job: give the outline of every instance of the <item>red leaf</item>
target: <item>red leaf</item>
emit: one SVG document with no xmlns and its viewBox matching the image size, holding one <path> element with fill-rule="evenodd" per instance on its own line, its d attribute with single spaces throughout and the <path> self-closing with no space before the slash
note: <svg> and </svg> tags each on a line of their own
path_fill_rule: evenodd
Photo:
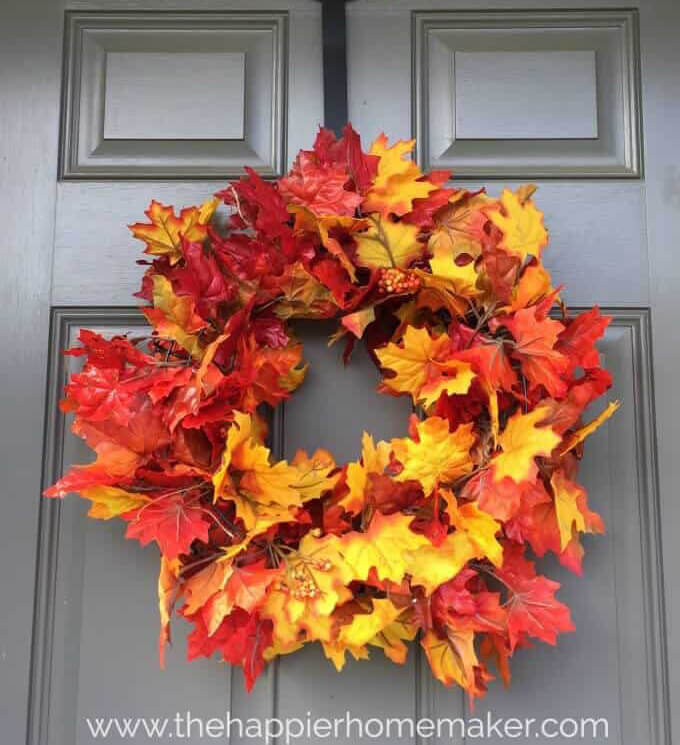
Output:
<svg viewBox="0 0 680 745">
<path fill-rule="evenodd" d="M 195 492 L 188 492 L 187 496 L 171 493 L 166 496 L 159 496 L 153 501 L 130 513 L 126 513 L 123 517 L 129 522 L 125 537 L 138 539 L 143 546 L 153 540 L 157 542 L 162 553 L 168 558 L 174 558 L 183 553 L 188 553 L 194 540 L 208 541 L 208 535 L 211 524 L 206 514 L 207 509 L 198 501 Z"/>
</svg>

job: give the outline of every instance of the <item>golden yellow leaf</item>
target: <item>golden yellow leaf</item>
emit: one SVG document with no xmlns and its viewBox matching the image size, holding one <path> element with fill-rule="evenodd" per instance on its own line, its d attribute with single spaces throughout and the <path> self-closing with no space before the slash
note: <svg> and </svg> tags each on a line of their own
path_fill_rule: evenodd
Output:
<svg viewBox="0 0 680 745">
<path fill-rule="evenodd" d="M 363 212 L 378 212 L 384 215 L 391 213 L 401 216 L 412 210 L 414 199 L 426 197 L 438 187 L 428 181 L 418 181 L 422 174 L 417 164 L 408 157 L 415 144 L 415 140 L 399 141 L 389 148 L 387 138 L 383 133 L 373 143 L 370 150 L 371 154 L 379 156 L 378 170 L 375 178 L 362 204 Z"/>
<path fill-rule="evenodd" d="M 341 627 L 338 637 L 339 642 L 346 645 L 356 647 L 362 646 L 370 642 L 374 637 L 391 624 L 402 614 L 404 608 L 397 608 L 389 598 L 375 598 L 371 599 L 372 607 L 369 613 L 355 613 L 350 623 Z"/>
<path fill-rule="evenodd" d="M 456 531 L 447 535 L 445 539 L 437 546 L 431 544 L 425 545 L 407 554 L 407 561 L 406 568 L 411 577 L 411 584 L 423 586 L 427 595 L 431 594 L 442 584 L 455 577 L 469 561 L 482 553 L 469 539 L 468 535 L 463 531 Z"/>
<path fill-rule="evenodd" d="M 473 466 L 470 450 L 475 440 L 472 423 L 459 426 L 453 433 L 450 433 L 448 420 L 438 417 L 429 417 L 417 424 L 418 442 L 410 438 L 395 439 L 391 442 L 394 454 L 404 467 L 400 474 L 395 478 L 400 481 L 415 479 L 421 482 L 426 495 L 430 494 L 438 483 L 448 483 L 469 472 Z"/>
<path fill-rule="evenodd" d="M 491 209 L 487 212 L 490 221 L 502 231 L 503 237 L 499 245 L 504 250 L 510 254 L 518 257 L 523 261 L 529 256 L 540 258 L 541 251 L 548 241 L 548 235 L 543 223 L 543 213 L 536 208 L 530 199 L 521 200 L 519 196 L 506 188 L 502 193 L 501 200 L 502 211 L 495 209 Z"/>
<path fill-rule="evenodd" d="M 551 477 L 551 483 L 555 504 L 555 512 L 560 535 L 561 551 L 565 550 L 576 532 L 597 533 L 604 533 L 604 527 L 600 516 L 588 509 L 586 492 L 584 488 L 568 479 L 562 470 L 557 469 Z"/>
<path fill-rule="evenodd" d="M 93 518 L 107 520 L 139 507 L 150 500 L 142 494 L 128 492 L 117 487 L 99 485 L 85 488 L 80 491 L 80 495 L 90 500 L 92 504 L 88 512 L 88 516 Z"/>
<path fill-rule="evenodd" d="M 443 638 L 439 637 L 433 630 L 428 630 L 421 641 L 434 676 L 445 685 L 449 686 L 455 683 L 467 690 L 475 690 L 475 677 L 474 668 L 479 664 L 474 647 L 474 632 L 470 630 L 457 630 L 447 629 L 447 635 Z"/>
<path fill-rule="evenodd" d="M 165 661 L 165 648 L 171 641 L 170 628 L 171 615 L 179 593 L 179 575 L 181 564 L 179 558 L 169 559 L 162 554 L 158 582 L 158 599 L 160 620 L 159 649 L 160 666 L 164 669 Z"/>
<path fill-rule="evenodd" d="M 467 393 L 475 375 L 470 364 L 460 360 L 450 359 L 447 353 L 449 345 L 449 338 L 445 333 L 433 338 L 426 329 L 407 326 L 401 344 L 390 343 L 382 349 L 376 349 L 376 354 L 382 366 L 396 372 L 394 377 L 384 379 L 385 385 L 398 392 L 411 394 L 415 404 L 423 403 L 428 407 L 435 404 L 443 392 L 453 395 Z"/>
<path fill-rule="evenodd" d="M 501 481 L 506 475 L 518 483 L 535 480 L 537 472 L 535 457 L 540 455 L 547 456 L 560 441 L 560 437 L 548 426 L 537 426 L 549 416 L 550 411 L 547 406 L 540 406 L 525 415 L 518 411 L 508 421 L 504 430 L 497 439 L 502 451 L 491 460 L 495 481 Z"/>
<path fill-rule="evenodd" d="M 219 203 L 218 198 L 211 198 L 199 207 L 191 207 L 183 209 L 179 216 L 175 216 L 173 207 L 164 205 L 154 200 L 145 213 L 150 220 L 150 224 L 136 223 L 129 226 L 134 236 L 146 243 L 145 253 L 157 256 L 166 255 L 172 266 L 184 257 L 181 250 L 181 238 L 192 242 L 203 241 L 207 234 L 207 225 L 210 221 Z"/>
<path fill-rule="evenodd" d="M 413 620 L 405 610 L 393 622 L 386 626 L 371 639 L 369 643 L 374 646 L 382 648 L 385 654 L 389 659 L 397 664 L 404 664 L 406 660 L 408 652 L 408 647 L 404 642 L 413 640 L 417 634 L 419 626 Z"/>
<path fill-rule="evenodd" d="M 562 449 L 560 450 L 560 454 L 563 455 L 568 452 L 581 442 L 598 428 L 613 415 L 620 405 L 620 401 L 614 401 L 609 403 L 605 409 L 593 420 L 567 437 Z"/>
<path fill-rule="evenodd" d="M 371 569 L 375 568 L 378 578 L 400 583 L 408 569 L 409 559 L 408 554 L 422 547 L 431 545 L 429 540 L 423 535 L 415 533 L 409 528 L 412 518 L 397 512 L 387 516 L 376 511 L 366 532 L 353 532 L 343 535 L 339 540 L 339 548 L 346 564 L 350 567 L 353 579 L 366 580 Z"/>
<path fill-rule="evenodd" d="M 253 421 L 251 415 L 240 412 L 234 412 L 234 421 L 228 432 L 226 444 L 219 467 L 213 475 L 214 499 L 223 498 L 234 501 L 238 516 L 243 520 L 247 530 L 253 529 L 257 521 L 258 511 L 261 506 L 274 505 L 285 508 L 302 505 L 301 492 L 294 486 L 300 478 L 298 470 L 284 461 L 270 464 L 270 449 L 265 447 L 253 429 Z M 230 474 L 230 469 L 240 473 L 240 482 L 236 485 Z"/>
<path fill-rule="evenodd" d="M 475 552 L 475 558 L 487 558 L 496 566 L 501 566 L 503 559 L 503 549 L 496 537 L 501 528 L 501 524 L 495 520 L 492 516 L 480 509 L 477 502 L 468 502 L 458 506 L 455 495 L 447 490 L 442 490 L 442 495 L 447 501 L 447 511 L 452 525 L 459 531 L 466 535 L 468 540 L 473 544 Z"/>
<path fill-rule="evenodd" d="M 388 218 L 373 214 L 369 216 L 370 222 L 368 230 L 356 235 L 357 244 L 356 261 L 362 266 L 373 268 L 388 268 L 392 267 L 405 268 L 422 255 L 424 245 L 418 241 L 419 227 L 403 222 L 396 222 Z"/>
<path fill-rule="evenodd" d="M 336 606 L 352 598 L 352 594 L 347 587 L 354 577 L 353 569 L 345 560 L 343 549 L 340 539 L 333 535 L 317 538 L 308 533 L 303 537 L 296 552 L 287 557 L 285 574 L 281 581 L 287 589 L 273 588 L 266 598 L 262 614 L 275 620 L 282 611 L 289 623 L 296 623 L 304 618 L 309 622 L 311 617 L 328 617 Z M 314 588 L 312 594 L 304 590 L 309 587 Z"/>
<path fill-rule="evenodd" d="M 304 450 L 298 450 L 290 464 L 297 470 L 298 476 L 292 486 L 300 495 L 303 501 L 319 498 L 326 492 L 332 490 L 340 477 L 340 473 L 330 475 L 337 467 L 332 455 L 326 450 L 318 448 L 312 456 L 308 456 Z"/>
<path fill-rule="evenodd" d="M 347 467 L 346 480 L 349 491 L 338 503 L 347 511 L 356 514 L 364 508 L 364 494 L 369 473 L 383 474 L 390 458 L 391 446 L 386 442 L 379 442 L 375 446 L 374 439 L 364 431 L 362 439 L 362 454 L 361 461 L 349 463 Z"/>
<path fill-rule="evenodd" d="M 206 326 L 206 322 L 196 313 L 194 300 L 189 296 L 180 296 L 176 295 L 168 278 L 159 274 L 153 274 L 152 279 L 153 286 L 152 295 L 154 307 L 144 309 L 145 314 L 160 335 L 174 340 L 190 354 L 198 358 L 202 358 L 202 347 L 197 332 Z"/>
</svg>

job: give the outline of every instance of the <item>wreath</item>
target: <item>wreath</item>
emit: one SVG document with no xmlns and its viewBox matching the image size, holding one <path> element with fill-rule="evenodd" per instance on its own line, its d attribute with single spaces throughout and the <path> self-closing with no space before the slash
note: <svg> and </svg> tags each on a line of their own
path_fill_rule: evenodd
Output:
<svg viewBox="0 0 680 745">
<path fill-rule="evenodd" d="M 108 338 L 82 329 L 77 347 L 65 353 L 84 358 L 82 369 L 67 381 L 62 409 L 73 414 L 72 430 L 97 453 L 93 464 L 76 466 L 44 493 L 53 498 L 76 492 L 91 502 L 90 517 L 107 520 L 118 516 L 128 523 L 126 536 L 160 548 L 159 605 L 161 662 L 175 611 L 194 625 L 188 639 L 188 659 L 215 654 L 243 669 L 248 690 L 269 660 L 316 641 L 339 671 L 348 655 L 364 660 L 375 646 L 396 664 L 405 662 L 409 642 L 418 638 L 435 676 L 445 684 L 459 684 L 472 696 L 483 695 L 494 668 L 507 684 L 511 654 L 536 639 L 555 645 L 557 634 L 574 629 L 568 607 L 554 597 L 560 584 L 536 572 L 533 559 L 552 551 L 567 568 L 581 573 L 581 535 L 605 530 L 576 477 L 584 439 L 616 410 L 615 402 L 584 426 L 581 414 L 612 385 L 594 345 L 610 322 L 595 308 L 571 318 L 540 259 L 548 237 L 530 185 L 495 197 L 448 186 L 449 172 L 423 174 L 409 156 L 414 140 L 389 145 L 382 134 L 366 153 L 350 124 L 340 138 L 321 128 L 311 151 L 300 151 L 290 172 L 276 181 L 265 182 L 253 170 L 200 206 L 175 211 L 153 200 L 146 213 L 148 221 L 129 226 L 150 256 L 139 293 L 152 334 Z M 411 397 L 414 408 L 405 436 L 378 443 L 365 432 L 358 461 L 338 465 L 328 451 L 298 452 L 290 462 L 272 457 L 267 434 L 269 415 L 305 381 L 303 350 L 290 322 L 303 318 L 340 320 L 331 342 L 343 342 L 345 364 L 361 340 L 382 373 L 381 394 Z M 221 201 L 231 209 L 221 219 L 214 216 Z"/>
</svg>

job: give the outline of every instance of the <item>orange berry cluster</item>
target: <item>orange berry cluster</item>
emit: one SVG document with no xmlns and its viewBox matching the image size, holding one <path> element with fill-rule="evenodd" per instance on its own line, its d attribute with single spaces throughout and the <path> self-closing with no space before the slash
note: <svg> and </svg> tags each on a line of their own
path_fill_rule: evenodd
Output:
<svg viewBox="0 0 680 745">
<path fill-rule="evenodd" d="M 329 572 L 332 568 L 332 564 L 329 559 L 317 560 L 303 560 L 293 566 L 289 572 L 289 576 L 292 581 L 291 595 L 297 600 L 314 599 L 320 595 L 321 591 L 317 584 L 311 571 L 311 567 L 318 571 Z"/>
<path fill-rule="evenodd" d="M 379 269 L 378 289 L 381 294 L 397 294 L 414 293 L 419 289 L 421 284 L 420 280 L 413 272 L 394 267 L 392 268 L 383 268 Z"/>
</svg>

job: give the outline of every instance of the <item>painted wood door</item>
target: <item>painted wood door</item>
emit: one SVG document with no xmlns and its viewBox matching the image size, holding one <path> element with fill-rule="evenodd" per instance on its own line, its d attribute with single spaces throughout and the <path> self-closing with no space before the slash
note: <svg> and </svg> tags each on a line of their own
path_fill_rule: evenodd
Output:
<svg viewBox="0 0 680 745">
<path fill-rule="evenodd" d="M 80 501 L 40 502 L 40 486 L 85 454 L 57 413 L 56 402 L 68 368 L 58 352 L 84 326 L 117 333 L 140 325 L 131 297 L 139 278 L 138 249 L 124 226 L 138 218 L 151 197 L 179 205 L 196 203 L 248 162 L 269 176 L 281 172 L 297 149 L 308 144 L 322 116 L 320 10 L 313 0 L 260 0 L 245 5 L 225 0 L 68 0 L 12 0 L 4 4 L 0 49 L 0 196 L 6 245 L 2 289 L 2 500 L 0 504 L 0 711 L 3 741 L 63 745 L 91 743 L 84 716 L 193 716 L 282 717 L 433 717 L 469 715 L 462 695 L 433 684 L 417 652 L 399 669 L 377 656 L 337 675 L 317 649 L 306 649 L 275 666 L 247 697 L 239 674 L 208 661 L 185 664 L 181 624 L 164 674 L 157 669 L 156 552 L 122 544 L 122 526 L 89 522 Z M 680 273 L 672 252 L 680 237 L 679 55 L 674 35 L 680 12 L 673 0 L 649 0 L 624 12 L 609 2 L 580 2 L 577 10 L 549 11 L 550 2 L 496 2 L 492 13 L 482 3 L 403 0 L 355 0 L 348 17 L 350 117 L 367 140 L 383 129 L 395 138 L 417 135 L 422 166 L 453 169 L 468 184 L 536 181 L 552 236 L 547 262 L 575 307 L 599 303 L 616 317 L 602 347 L 624 406 L 612 423 L 591 441 L 583 477 L 609 528 L 608 536 L 587 542 L 586 577 L 569 577 L 548 561 L 546 571 L 562 580 L 577 628 L 557 649 L 542 647 L 518 656 L 509 693 L 494 685 L 474 714 L 525 717 L 607 717 L 613 744 L 669 743 L 679 676 L 678 594 L 671 579 L 677 552 L 679 404 L 673 394 Z M 354 458 L 363 427 L 385 438 L 404 431 L 405 405 L 374 394 L 375 370 L 359 355 L 345 371 L 325 345 L 325 328 L 300 325 L 312 372 L 286 414 L 279 447 L 286 453 L 323 442 L 340 459 Z M 165 86 L 167 68 L 190 102 L 191 118 Z M 210 92 L 211 105 L 204 107 L 196 79 Z M 148 77 L 137 75 L 143 53 Z"/>
</svg>

